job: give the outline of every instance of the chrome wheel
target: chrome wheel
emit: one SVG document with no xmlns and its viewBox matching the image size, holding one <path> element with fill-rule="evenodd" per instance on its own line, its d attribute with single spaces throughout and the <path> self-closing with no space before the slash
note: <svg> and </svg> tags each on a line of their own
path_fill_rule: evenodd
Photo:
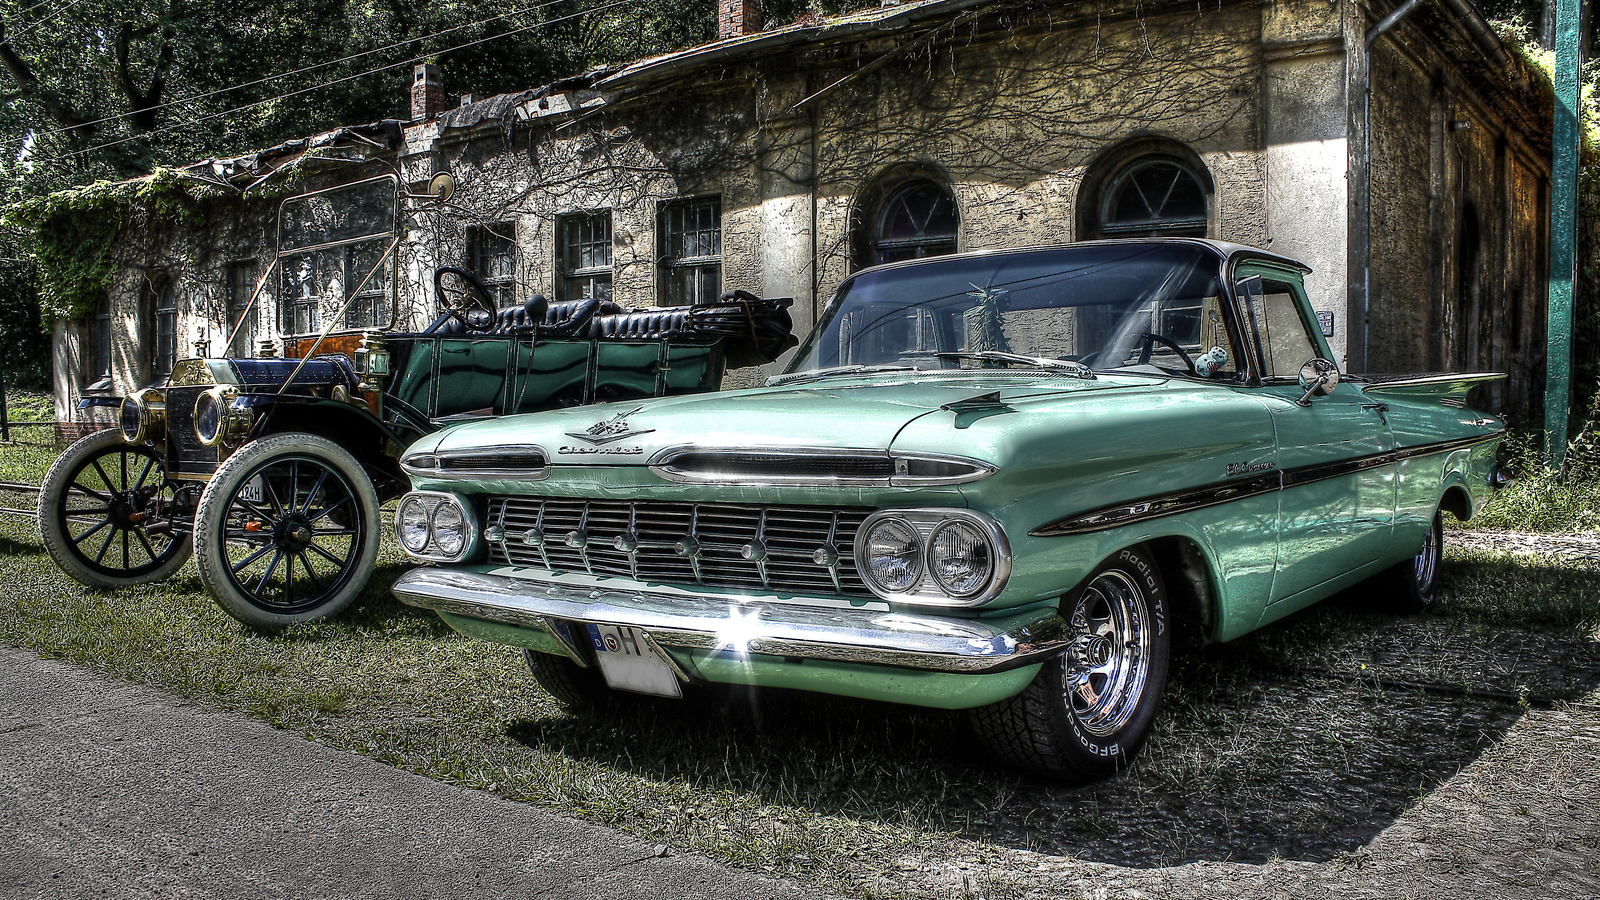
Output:
<svg viewBox="0 0 1600 900">
<path fill-rule="evenodd" d="M 1060 610 L 1068 631 L 1066 649 L 1046 661 L 1032 681 L 1018 695 L 971 711 L 975 734 L 996 757 L 1013 766 L 1054 778 L 1080 782 L 1112 775 L 1128 767 L 1152 731 L 1167 676 L 1171 635 L 1165 589 L 1158 561 L 1149 546 L 1136 545 L 1121 550 L 1095 568 L 1064 599 Z"/>
<path fill-rule="evenodd" d="M 1442 522 L 1436 518 L 1433 526 L 1429 529 L 1422 548 L 1414 558 L 1413 567 L 1418 596 L 1431 597 L 1441 555 Z"/>
<path fill-rule="evenodd" d="M 1083 730 L 1097 737 L 1109 737 L 1127 725 L 1142 700 L 1151 669 L 1148 653 L 1152 630 L 1145 593 L 1128 573 L 1115 569 L 1102 572 L 1082 591 L 1069 618 L 1075 637 L 1064 658 L 1064 699 Z"/>
</svg>

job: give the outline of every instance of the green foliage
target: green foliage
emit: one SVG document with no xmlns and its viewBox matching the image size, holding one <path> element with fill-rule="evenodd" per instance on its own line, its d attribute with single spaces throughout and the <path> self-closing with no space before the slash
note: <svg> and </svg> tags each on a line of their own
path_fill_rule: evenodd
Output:
<svg viewBox="0 0 1600 900">
<path fill-rule="evenodd" d="M 33 286 L 33 274 L 31 267 L 20 261 L 0 262 L 0 377 L 4 380 L 8 393 L 20 389 L 45 389 L 50 385 L 50 337 L 41 322 L 38 298 Z"/>
<path fill-rule="evenodd" d="M 189 179 L 173 169 L 162 169 L 150 176 L 135 181 L 101 182 L 57 192 L 16 205 L 4 216 L 7 224 L 27 230 L 32 236 L 30 250 L 38 268 L 40 297 L 38 304 L 43 321 L 79 318 L 91 312 L 104 296 L 114 274 L 113 254 L 116 243 L 129 221 L 135 217 L 155 222 L 179 222 L 196 227 L 205 225 L 200 200 L 216 195 L 221 189 Z"/>
<path fill-rule="evenodd" d="M 1582 531 L 1600 529 L 1600 394 L 1591 399 L 1582 423 L 1569 442 L 1564 473 L 1547 471 L 1544 461 L 1544 435 L 1538 431 L 1519 431 L 1510 433 L 1502 445 L 1501 460 L 1519 477 L 1511 486 L 1497 494 L 1483 512 L 1472 520 L 1472 527 L 1506 530 L 1546 532 Z"/>
</svg>

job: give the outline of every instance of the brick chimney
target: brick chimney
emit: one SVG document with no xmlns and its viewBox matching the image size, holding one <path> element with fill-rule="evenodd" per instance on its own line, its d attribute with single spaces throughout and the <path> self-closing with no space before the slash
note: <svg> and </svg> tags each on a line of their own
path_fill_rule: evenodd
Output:
<svg viewBox="0 0 1600 900">
<path fill-rule="evenodd" d="M 761 30 L 763 25 L 761 6 L 759 0 L 719 0 L 718 35 L 719 39 L 727 39 L 756 33 Z"/>
<path fill-rule="evenodd" d="M 419 64 L 414 67 L 414 78 L 411 88 L 411 121 L 416 122 L 431 120 L 444 110 L 445 98 L 442 76 L 438 66 L 430 64 Z"/>
</svg>

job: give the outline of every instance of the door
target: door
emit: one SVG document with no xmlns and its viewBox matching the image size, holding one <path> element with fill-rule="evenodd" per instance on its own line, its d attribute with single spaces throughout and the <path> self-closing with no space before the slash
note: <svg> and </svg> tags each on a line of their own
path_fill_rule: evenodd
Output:
<svg viewBox="0 0 1600 900">
<path fill-rule="evenodd" d="M 1261 282 L 1241 292 L 1246 326 L 1256 341 L 1262 384 L 1254 389 L 1272 414 L 1283 481 L 1278 514 L 1278 564 L 1269 603 L 1286 605 L 1277 616 L 1369 575 L 1384 555 L 1393 530 L 1395 496 L 1394 463 L 1388 457 L 1395 441 L 1380 406 L 1371 403 L 1352 385 L 1340 383 L 1328 395 L 1301 400 L 1307 392 L 1298 384 L 1298 371 L 1306 361 L 1329 354 L 1318 330 L 1313 330 L 1310 306 L 1297 274 L 1260 268 Z"/>
</svg>

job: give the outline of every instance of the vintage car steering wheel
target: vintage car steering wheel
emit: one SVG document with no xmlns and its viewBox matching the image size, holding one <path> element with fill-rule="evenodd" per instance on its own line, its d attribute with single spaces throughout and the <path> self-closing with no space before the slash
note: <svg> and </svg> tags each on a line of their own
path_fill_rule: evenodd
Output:
<svg viewBox="0 0 1600 900">
<path fill-rule="evenodd" d="M 1143 365 L 1148 364 L 1153 350 L 1158 343 L 1170 348 L 1180 357 L 1191 373 L 1198 372 L 1191 357 L 1177 342 L 1162 334 L 1146 332 L 1139 335 L 1139 340 L 1141 348 L 1137 363 Z"/>
<path fill-rule="evenodd" d="M 453 266 L 442 266 L 435 269 L 434 282 L 436 301 L 443 312 L 440 319 L 430 330 L 434 330 L 450 318 L 459 319 L 468 331 L 487 331 L 495 324 L 495 311 L 494 300 L 480 280 L 472 272 Z M 459 277 L 460 284 L 447 286 L 446 278 L 449 274 Z"/>
</svg>

